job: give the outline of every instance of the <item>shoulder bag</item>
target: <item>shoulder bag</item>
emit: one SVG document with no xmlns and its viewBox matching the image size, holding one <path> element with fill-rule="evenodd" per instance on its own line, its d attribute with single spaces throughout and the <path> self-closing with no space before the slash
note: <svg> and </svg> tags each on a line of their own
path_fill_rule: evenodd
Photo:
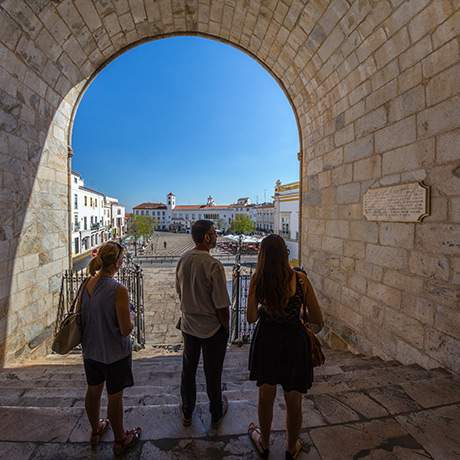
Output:
<svg viewBox="0 0 460 460">
<path fill-rule="evenodd" d="M 63 320 L 54 338 L 52 346 L 52 351 L 58 354 L 64 355 L 70 352 L 74 348 L 81 343 L 80 312 L 83 292 L 90 278 L 88 277 L 81 285 L 71 305 L 67 314 Z"/>
<path fill-rule="evenodd" d="M 300 283 L 302 287 L 303 294 L 302 311 L 302 320 L 303 326 L 307 334 L 309 341 L 310 346 L 311 360 L 313 367 L 317 367 L 323 365 L 325 362 L 325 357 L 322 348 L 321 343 L 313 330 L 310 325 L 310 317 L 307 305 L 306 298 L 306 288 L 302 279 L 299 275 L 297 275 Z"/>
</svg>

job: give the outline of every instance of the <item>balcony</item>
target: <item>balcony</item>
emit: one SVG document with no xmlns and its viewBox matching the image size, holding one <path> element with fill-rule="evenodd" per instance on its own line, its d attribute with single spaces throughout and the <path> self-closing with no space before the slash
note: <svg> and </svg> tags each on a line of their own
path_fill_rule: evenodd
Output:
<svg viewBox="0 0 460 460">
<path fill-rule="evenodd" d="M 96 231 L 100 229 L 101 228 L 101 224 L 99 223 L 94 223 L 90 225 L 91 230 L 92 230 Z"/>
<path fill-rule="evenodd" d="M 81 225 L 80 227 L 80 223 L 74 223 L 73 227 L 73 231 L 76 232 L 80 231 Z"/>
</svg>

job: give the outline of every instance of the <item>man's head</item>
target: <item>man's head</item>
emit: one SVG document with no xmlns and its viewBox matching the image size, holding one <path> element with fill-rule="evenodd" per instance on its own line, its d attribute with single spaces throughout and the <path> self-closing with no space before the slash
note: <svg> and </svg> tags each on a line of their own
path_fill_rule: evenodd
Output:
<svg viewBox="0 0 460 460">
<path fill-rule="evenodd" d="M 217 242 L 217 235 L 214 226 L 213 222 L 208 220 L 197 220 L 192 226 L 191 232 L 193 241 L 195 242 L 196 246 L 200 246 L 204 248 L 211 249 L 215 247 Z"/>
</svg>

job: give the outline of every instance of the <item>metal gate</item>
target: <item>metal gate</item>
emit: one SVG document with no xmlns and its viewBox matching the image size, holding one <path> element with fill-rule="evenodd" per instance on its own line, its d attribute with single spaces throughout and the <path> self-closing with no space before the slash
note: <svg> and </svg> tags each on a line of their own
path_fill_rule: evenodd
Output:
<svg viewBox="0 0 460 460">
<path fill-rule="evenodd" d="M 115 276 L 115 278 L 128 289 L 130 303 L 135 314 L 133 330 L 131 334 L 133 341 L 133 347 L 135 351 L 145 347 L 144 301 L 143 282 L 143 272 L 139 265 L 132 262 L 131 258 L 128 255 L 124 257 L 123 264 Z M 55 333 L 57 332 L 71 305 L 77 293 L 80 286 L 87 277 L 86 270 L 75 271 L 71 270 L 66 270 L 62 278 L 57 317 L 55 325 Z"/>
<path fill-rule="evenodd" d="M 250 342 L 255 326 L 256 325 L 247 323 L 246 314 L 249 288 L 250 282 L 254 269 L 254 265 L 242 265 L 237 262 L 234 266 L 232 277 L 232 296 L 231 319 L 231 335 L 230 333 L 231 342 L 241 344 Z"/>
</svg>

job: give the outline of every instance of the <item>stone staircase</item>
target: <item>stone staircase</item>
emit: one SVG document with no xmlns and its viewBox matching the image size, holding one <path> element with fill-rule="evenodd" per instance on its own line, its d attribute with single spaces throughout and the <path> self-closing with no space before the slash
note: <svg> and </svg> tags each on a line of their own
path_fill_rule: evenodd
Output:
<svg viewBox="0 0 460 460">
<path fill-rule="evenodd" d="M 304 399 L 303 408 L 304 417 L 302 433 L 306 446 L 299 459 L 396 459 L 434 458 L 443 460 L 460 458 L 460 378 L 438 369 L 428 371 L 416 366 L 409 366 L 327 349 L 327 364 L 317 370 L 314 387 Z M 138 353 L 134 362 L 136 386 L 126 391 L 125 402 L 126 426 L 143 426 L 142 443 L 126 458 L 133 459 L 257 459 L 246 432 L 249 422 L 256 421 L 257 390 L 254 383 L 247 380 L 247 347 L 237 348 L 231 347 L 226 358 L 223 380 L 225 393 L 230 401 L 229 413 L 217 430 L 211 429 L 203 372 L 200 367 L 197 377 L 199 402 L 191 428 L 184 428 L 180 421 L 179 403 L 180 355 L 173 354 L 153 356 L 151 351 Z M 0 458 L 6 460 L 111 458 L 111 432 L 95 452 L 88 446 L 89 429 L 84 410 L 85 379 L 79 356 L 70 356 L 63 358 L 50 357 L 42 363 L 0 370 Z M 271 459 L 284 459 L 285 406 L 280 390 L 275 405 Z"/>
</svg>

